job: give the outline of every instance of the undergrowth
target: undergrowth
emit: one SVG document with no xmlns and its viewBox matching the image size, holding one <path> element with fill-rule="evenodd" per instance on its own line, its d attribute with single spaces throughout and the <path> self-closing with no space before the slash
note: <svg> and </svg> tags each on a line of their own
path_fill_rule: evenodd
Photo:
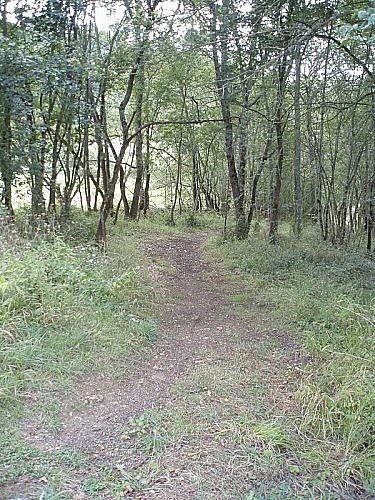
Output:
<svg viewBox="0 0 375 500">
<path fill-rule="evenodd" d="M 60 226 L 42 223 L 31 228 L 28 220 L 18 214 L 16 221 L 4 221 L 1 227 L 0 264 L 0 424 L 2 431 L 0 435 L 0 489 L 7 499 L 7 486 L 21 477 L 36 478 L 37 482 L 28 487 L 39 491 L 39 479 L 48 477 L 48 484 L 59 484 L 66 470 L 73 470 L 85 463 L 85 456 L 77 457 L 74 452 L 45 451 L 25 440 L 21 432 L 20 418 L 34 420 L 34 424 L 55 432 L 61 428 L 61 397 L 74 389 L 74 382 L 78 376 L 89 377 L 96 373 L 104 373 L 115 378 L 125 377 L 134 364 L 130 355 L 155 337 L 156 330 L 150 305 L 154 290 L 148 285 L 142 266 L 142 255 L 134 238 L 124 234 L 123 228 L 111 227 L 107 253 L 101 253 L 93 245 L 96 216 L 79 215 L 69 224 Z"/>
<path fill-rule="evenodd" d="M 60 235 L 42 236 L 32 240 L 23 240 L 17 252 L 4 246 L 1 252 L 0 273 L 0 342 L 1 346 L 0 369 L 0 399 L 3 403 L 10 402 L 27 391 L 42 387 L 55 379 L 65 382 L 71 376 L 105 367 L 121 368 L 126 362 L 126 357 L 134 347 L 153 337 L 155 328 L 147 307 L 151 290 L 147 288 L 139 263 L 140 255 L 134 253 L 131 241 L 124 239 L 118 230 L 106 255 L 101 254 L 91 245 L 82 244 L 73 246 Z"/>
<path fill-rule="evenodd" d="M 189 212 L 185 212 L 181 214 L 175 214 L 174 219 L 174 224 L 171 224 L 169 211 L 153 209 L 147 217 L 141 216 L 138 221 L 125 220 L 119 221 L 119 225 L 127 234 L 138 235 L 151 232 L 166 236 L 171 235 L 180 235 L 192 233 L 194 231 L 202 231 L 215 229 L 219 231 L 222 227 L 222 219 L 216 213 L 208 212 L 197 213 Z"/>
<path fill-rule="evenodd" d="M 262 487 L 269 491 L 259 478 L 272 476 L 276 484 L 280 470 L 296 478 L 296 484 L 285 484 L 285 491 L 277 490 L 272 498 L 296 498 L 295 491 L 322 491 L 322 498 L 337 498 L 323 492 L 344 492 L 350 497 L 374 495 L 375 443 L 374 378 L 375 262 L 358 252 L 334 248 L 321 242 L 314 228 L 307 228 L 299 241 L 284 229 L 278 245 L 271 247 L 262 228 L 245 242 L 216 240 L 210 247 L 210 254 L 235 271 L 235 278 L 245 282 L 250 292 L 239 297 L 272 305 L 273 322 L 303 337 L 313 361 L 307 365 L 296 397 L 300 410 L 294 421 L 264 420 L 263 397 L 268 402 L 268 395 L 259 392 L 259 417 L 254 409 L 254 387 L 245 380 L 246 370 L 235 373 L 227 368 L 223 380 L 206 364 L 181 393 L 186 404 L 160 415 L 150 413 L 133 422 L 127 430 L 139 449 L 153 458 L 145 464 L 144 477 L 153 479 L 167 466 L 171 478 L 175 473 L 175 455 L 186 440 L 209 438 L 212 451 L 207 457 L 206 469 L 219 470 L 219 477 L 225 478 L 228 470 L 228 446 L 240 446 L 241 485 L 233 480 L 232 491 L 254 486 L 244 498 L 263 498 Z M 150 232 L 163 236 L 220 228 L 222 220 L 209 214 L 177 217 L 175 227 L 168 226 L 168 214 L 159 213 L 138 222 L 120 220 L 116 227 L 109 227 L 108 250 L 106 254 L 99 253 L 92 245 L 97 216 L 76 215 L 74 222 L 64 227 L 41 227 L 31 234 L 28 225 L 8 225 L 2 231 L 0 254 L 0 405 L 0 424 L 3 428 L 0 447 L 7 450 L 0 460 L 4 467 L 1 480 L 11 482 L 26 474 L 31 477 L 48 475 L 51 487 L 60 488 L 60 470 L 84 467 L 85 457 L 41 451 L 14 434 L 18 417 L 12 422 L 12 408 L 22 405 L 25 397 L 69 385 L 76 375 L 112 370 L 115 375 L 125 372 L 132 351 L 154 337 L 155 327 L 150 315 L 150 289 L 142 272 L 139 240 Z M 87 494 L 96 495 L 117 481 L 118 469 L 88 479 L 85 486 Z M 121 471 L 120 492 L 148 488 L 148 482 Z M 48 401 L 38 400 L 44 414 L 52 413 L 47 426 L 53 427 L 56 394 Z M 235 413 L 230 400 L 239 392 L 238 387 L 242 389 Z M 247 396 L 252 402 L 248 415 L 242 414 Z M 194 473 L 199 480 L 202 466 L 199 460 Z M 218 486 L 202 483 L 202 492 Z M 181 468 L 192 470 L 191 459 Z M 226 478 L 219 490 L 228 491 Z M 213 393 L 216 397 L 209 403 L 210 415 L 207 404 Z M 248 478 L 249 466 L 255 479 Z M 297 434 L 290 431 L 297 426 Z"/>
<path fill-rule="evenodd" d="M 2 405 L 19 399 L 26 392 L 42 388 L 58 378 L 60 383 L 69 382 L 73 377 L 87 370 L 116 369 L 124 365 L 131 350 L 155 336 L 155 327 L 149 307 L 151 290 L 140 266 L 142 255 L 138 240 L 150 232 L 168 235 L 189 232 L 192 225 L 198 230 L 212 226 L 218 219 L 210 214 L 198 215 L 176 215 L 176 227 L 167 225 L 168 212 L 157 211 L 149 217 L 141 217 L 139 221 L 119 220 L 117 225 L 108 224 L 108 248 L 106 254 L 100 253 L 93 245 L 98 214 L 85 214 L 73 207 L 71 220 L 63 224 L 56 221 L 29 218 L 27 210 L 19 209 L 14 221 L 0 214 L 0 398 Z"/>
<path fill-rule="evenodd" d="M 304 457 L 320 456 L 318 449 L 326 459 L 316 459 L 313 466 L 326 468 L 331 479 L 342 484 L 347 488 L 361 486 L 370 494 L 375 492 L 375 372 L 374 338 L 375 334 L 375 261 L 365 255 L 353 250 L 336 248 L 321 242 L 314 228 L 307 228 L 299 241 L 290 234 L 285 227 L 278 245 L 270 246 L 264 233 L 252 234 L 246 242 L 219 241 L 219 245 L 211 246 L 211 251 L 244 277 L 253 293 L 274 306 L 274 314 L 280 323 L 288 328 L 301 333 L 313 360 L 306 370 L 299 390 L 296 396 L 301 408 L 299 428 L 307 444 L 316 448 L 316 453 L 306 452 Z"/>
</svg>

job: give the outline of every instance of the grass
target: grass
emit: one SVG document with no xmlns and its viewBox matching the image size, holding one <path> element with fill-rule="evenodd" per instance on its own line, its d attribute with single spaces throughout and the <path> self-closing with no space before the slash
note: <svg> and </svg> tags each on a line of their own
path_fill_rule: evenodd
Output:
<svg viewBox="0 0 375 500">
<path fill-rule="evenodd" d="M 13 435 L 7 432 L 2 434 L 1 440 L 2 450 L 2 460 L 6 465 L 3 471 L 1 480 L 6 482 L 16 480 L 22 476 L 28 475 L 32 479 L 39 479 L 53 471 L 54 476 L 57 477 L 63 468 L 74 470 L 82 466 L 85 460 L 83 455 L 73 450 L 58 451 L 54 450 L 49 452 L 41 451 L 30 445 L 21 439 L 15 439 Z"/>
<path fill-rule="evenodd" d="M 157 498 L 169 492 L 185 497 L 235 499 L 354 498 L 374 494 L 374 406 L 373 381 L 374 289 L 375 263 L 355 251 L 335 249 L 320 242 L 313 228 L 307 228 L 302 241 L 295 240 L 284 226 L 278 246 L 270 247 L 261 229 L 246 242 L 211 240 L 207 248 L 210 256 L 242 291 L 227 298 L 228 309 L 261 330 L 263 316 L 268 321 L 259 340 L 248 338 L 234 328 L 226 332 L 233 345 L 225 358 L 214 351 L 202 351 L 202 360 L 182 381 L 175 385 L 170 403 L 143 413 L 124 428 L 121 449 L 134 458 L 132 466 L 120 460 L 110 464 L 99 461 L 93 465 L 85 455 L 73 451 L 43 450 L 26 442 L 18 432 L 20 419 L 35 411 L 35 405 L 24 404 L 27 398 L 38 401 L 39 425 L 57 433 L 61 424 L 59 394 L 71 388 L 76 375 L 107 371 L 115 377 L 124 376 L 133 352 L 155 338 L 156 327 L 149 309 L 154 292 L 146 283 L 138 242 L 151 232 L 162 238 L 198 230 L 219 229 L 221 220 L 206 214 L 193 224 L 189 217 L 177 218 L 177 227 L 166 226 L 163 214 L 135 222 L 125 221 L 110 230 L 108 253 L 100 254 L 91 245 L 96 219 L 81 216 L 59 236 L 42 233 L 32 241 L 13 227 L 7 243 L 1 249 L 0 280 L 0 320 L 2 356 L 0 363 L 2 403 L 0 449 L 5 450 L 0 459 L 1 481 L 10 485 L 27 475 L 36 498 L 73 498 L 78 491 L 90 498 L 121 498 L 139 493 Z M 283 345 L 269 331 L 270 325 L 293 333 L 304 342 L 313 360 L 305 369 L 295 400 L 284 405 L 291 389 L 283 389 L 290 375 L 294 387 L 294 373 Z M 174 274 L 167 262 L 155 258 L 154 263 L 165 273 Z"/>
<path fill-rule="evenodd" d="M 55 433 L 60 429 L 60 400 L 64 393 L 72 390 L 76 377 L 103 372 L 115 378 L 122 377 L 133 368 L 129 360 L 134 351 L 141 349 L 156 336 L 156 325 L 152 311 L 154 292 L 147 282 L 141 262 L 142 255 L 134 238 L 124 235 L 120 227 L 112 229 L 107 254 L 102 254 L 88 242 L 93 235 L 95 225 L 93 217 L 80 217 L 62 232 L 38 231 L 36 237 L 30 239 L 25 226 L 5 225 L 2 229 L 2 239 L 0 269 L 0 421 L 1 428 L 0 447 L 3 451 L 0 458 L 0 482 L 11 482 L 24 475 L 39 479 L 47 473 L 52 482 L 61 475 L 58 470 L 64 463 L 69 469 L 71 459 L 56 451 L 46 452 L 26 443 L 18 433 L 20 419 L 32 416 L 39 426 Z"/>
<path fill-rule="evenodd" d="M 2 237 L 0 248 L 0 423 L 1 427 L 0 448 L 5 450 L 0 459 L 0 483 L 12 482 L 25 475 L 38 482 L 42 476 L 48 476 L 48 485 L 42 490 L 48 498 L 60 498 L 59 490 L 64 492 L 62 466 L 64 459 L 69 470 L 70 459 L 61 457 L 58 451 L 47 452 L 25 442 L 19 434 L 20 419 L 32 417 L 38 426 L 50 432 L 59 432 L 61 424 L 60 398 L 63 394 L 72 390 L 76 377 L 104 372 L 115 379 L 124 377 L 133 368 L 132 354 L 157 337 L 153 312 L 154 291 L 147 283 L 139 241 L 150 233 L 164 237 L 205 229 L 217 223 L 217 218 L 208 214 L 194 217 L 176 216 L 176 226 L 168 226 L 166 215 L 162 213 L 137 221 L 120 221 L 116 227 L 109 226 L 108 248 L 106 254 L 99 253 L 93 245 L 97 219 L 96 214 L 83 214 L 77 210 L 73 211 L 74 219 L 63 226 L 46 224 L 41 220 L 31 228 L 26 209 L 18 212 L 15 224 L 0 220 Z M 91 496 L 119 476 L 119 471 L 110 472 L 106 469 L 86 481 L 85 490 Z M 166 272 L 173 273 L 173 269 L 164 261 L 156 260 L 155 264 Z M 118 491 L 126 489 L 129 480 L 120 477 Z M 35 489 L 40 492 L 43 484 L 36 484 Z M 81 460 L 84 469 L 85 459 L 82 455 Z"/>
<path fill-rule="evenodd" d="M 261 381 L 255 379 L 250 367 L 253 361 L 238 350 L 235 354 L 235 359 L 225 360 L 217 358 L 217 354 L 204 352 L 206 362 L 197 366 L 188 377 L 175 386 L 173 404 L 161 409 L 149 410 L 131 422 L 124 432 L 124 439 L 129 440 L 133 448 L 141 451 L 143 459 L 137 473 L 143 477 L 142 483 L 132 483 L 134 489 L 144 491 L 145 496 L 150 489 L 157 495 L 173 494 L 173 478 L 178 476 L 182 497 L 190 492 L 193 498 L 243 498 L 249 484 L 249 474 L 255 482 L 261 477 L 273 477 L 278 469 L 276 464 L 281 458 L 282 448 L 286 441 L 276 423 L 267 427 L 261 425 L 268 395 Z"/>
<path fill-rule="evenodd" d="M 8 252 L 3 255 L 0 269 L 1 289 L 0 318 L 2 356 L 0 363 L 1 376 L 0 397 L 4 402 L 11 401 L 24 391 L 48 383 L 50 379 L 62 378 L 84 372 L 87 367 L 99 369 L 110 360 L 114 362 L 120 355 L 126 356 L 133 346 L 153 336 L 154 324 L 144 314 L 144 300 L 147 293 L 138 266 L 133 266 L 127 259 L 126 252 L 123 257 L 113 254 L 104 257 L 91 247 L 72 248 L 60 238 L 55 238 L 53 242 L 42 240 L 33 243 L 19 255 L 15 256 Z"/>
<path fill-rule="evenodd" d="M 205 229 L 217 223 L 217 218 L 208 214 L 201 216 L 176 216 L 176 226 L 168 226 L 166 214 L 157 212 L 150 218 L 142 218 L 137 222 L 120 220 L 117 226 L 109 226 L 108 248 L 106 254 L 99 253 L 93 245 L 97 216 L 73 210 L 74 219 L 63 226 L 47 224 L 42 220 L 35 221 L 31 228 L 26 209 L 18 212 L 15 224 L 0 219 L 2 237 L 0 248 L 0 424 L 2 429 L 0 448 L 7 451 L 0 457 L 1 483 L 12 482 L 25 475 L 38 482 L 44 475 L 48 476 L 48 485 L 42 490 L 48 498 L 61 498 L 59 491 L 64 491 L 62 474 L 59 470 L 66 458 L 59 459 L 59 452 L 48 452 L 26 443 L 19 434 L 20 419 L 32 417 L 38 426 L 50 432 L 59 432 L 61 424 L 60 398 L 63 394 L 72 390 L 76 377 L 104 372 L 115 379 L 124 377 L 133 368 L 132 353 L 156 337 L 156 326 L 152 311 L 154 292 L 147 283 L 139 242 L 149 232 L 164 237 Z M 90 495 L 110 482 L 111 472 L 104 470 L 88 480 L 85 488 Z M 164 262 L 159 261 L 154 263 L 165 272 L 173 273 L 173 269 Z M 129 483 L 120 479 L 120 489 Z M 34 486 L 38 492 L 43 484 Z M 84 468 L 85 457 L 81 457 Z"/>
<path fill-rule="evenodd" d="M 249 241 L 236 242 L 217 240 L 210 243 L 209 252 L 227 268 L 240 273 L 251 297 L 271 305 L 270 313 L 280 328 L 291 330 L 301 337 L 314 360 L 307 368 L 300 387 L 296 395 L 300 410 L 298 428 L 305 441 L 304 453 L 314 467 L 324 467 L 327 482 L 339 484 L 344 490 L 359 487 L 371 494 L 375 492 L 375 433 L 375 374 L 374 338 L 375 332 L 375 261 L 355 250 L 334 248 L 321 242 L 313 227 L 306 228 L 302 240 L 295 239 L 284 225 L 279 244 L 273 247 L 269 246 L 264 232 L 250 236 Z M 317 453 L 310 456 L 308 450 L 315 446 Z M 240 302 L 234 296 L 232 303 Z"/>
<path fill-rule="evenodd" d="M 253 356 L 249 356 L 249 350 L 240 342 L 235 342 L 228 358 L 224 359 L 215 352 L 203 352 L 206 362 L 195 367 L 186 378 L 174 387 L 173 402 L 160 409 L 149 410 L 133 421 L 125 428 L 123 438 L 132 449 L 140 453 L 140 466 L 130 482 L 131 489 L 147 497 L 152 492 L 151 498 L 166 497 L 174 498 L 178 487 L 180 497 L 237 499 L 254 498 L 319 498 L 322 490 L 328 495 L 321 498 L 331 498 L 325 478 L 317 479 L 314 474 L 309 474 L 301 459 L 298 448 L 300 443 L 293 439 L 287 429 L 285 416 L 275 416 L 280 410 L 274 400 L 274 406 L 270 407 L 270 393 L 273 383 L 272 375 L 274 371 L 271 360 L 261 359 L 261 366 L 255 366 L 258 352 L 264 353 L 260 342 L 252 348 Z"/>
<path fill-rule="evenodd" d="M 124 227 L 126 232 L 133 235 L 140 236 L 151 233 L 166 237 L 187 234 L 198 231 L 216 230 L 220 231 L 222 227 L 222 219 L 217 214 L 208 212 L 195 214 L 191 213 L 175 214 L 175 224 L 171 225 L 169 221 L 169 212 L 161 210 L 153 210 L 147 217 L 141 216 L 139 221 L 125 221 Z"/>
<path fill-rule="evenodd" d="M 155 256 L 151 258 L 152 263 L 160 270 L 165 274 L 172 276 L 175 274 L 175 270 L 172 265 L 169 264 L 165 259 Z"/>
</svg>

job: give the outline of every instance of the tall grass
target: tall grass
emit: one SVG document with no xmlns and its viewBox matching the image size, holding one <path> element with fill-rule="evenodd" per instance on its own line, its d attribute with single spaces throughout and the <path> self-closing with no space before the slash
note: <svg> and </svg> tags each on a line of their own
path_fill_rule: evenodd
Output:
<svg viewBox="0 0 375 500">
<path fill-rule="evenodd" d="M 334 248 L 320 241 L 314 227 L 307 228 L 301 240 L 295 239 L 285 226 L 278 246 L 269 246 L 264 232 L 251 236 L 247 242 L 222 242 L 215 250 L 231 267 L 244 271 L 248 283 L 254 292 L 275 306 L 275 315 L 302 337 L 314 360 L 307 370 L 296 397 L 301 407 L 300 429 L 317 447 L 325 445 L 332 450 L 331 468 L 340 479 L 348 483 L 360 481 L 370 490 L 374 489 L 375 452 L 375 353 L 375 261 L 365 255 L 349 249 Z"/>
<path fill-rule="evenodd" d="M 0 250 L 0 400 L 6 402 L 18 397 L 26 390 L 33 390 L 57 378 L 63 381 L 74 375 L 101 367 L 106 370 L 124 365 L 131 349 L 153 336 L 155 328 L 147 306 L 150 299 L 150 290 L 139 266 L 140 252 L 134 252 L 132 241 L 123 238 L 119 232 L 113 236 L 113 249 L 106 255 L 99 253 L 93 246 L 82 244 L 72 246 L 59 236 L 40 237 L 31 241 L 23 239 L 16 252 L 8 245 Z"/>
</svg>

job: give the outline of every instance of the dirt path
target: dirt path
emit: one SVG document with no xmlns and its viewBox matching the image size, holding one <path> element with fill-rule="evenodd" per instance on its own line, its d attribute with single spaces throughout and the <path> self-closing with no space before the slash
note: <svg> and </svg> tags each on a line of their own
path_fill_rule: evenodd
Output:
<svg viewBox="0 0 375 500">
<path fill-rule="evenodd" d="M 153 345 L 149 357 L 139 363 L 128 381 L 116 381 L 104 375 L 79 382 L 75 394 L 64 402 L 61 417 L 62 424 L 58 433 L 51 433 L 31 421 L 23 431 L 26 439 L 46 451 L 78 450 L 86 455 L 86 465 L 73 472 L 69 471 L 65 498 L 156 498 L 160 499 L 211 498 L 241 498 L 252 489 L 252 484 L 279 484 L 281 475 L 285 473 L 284 466 L 274 466 L 272 475 L 262 455 L 265 449 L 264 438 L 253 430 L 259 421 L 278 418 L 292 410 L 292 385 L 285 377 L 285 367 L 298 368 L 301 362 L 299 349 L 288 336 L 269 330 L 265 311 L 258 305 L 254 305 L 246 291 L 223 275 L 214 263 L 208 263 L 202 256 L 202 246 L 206 235 L 196 234 L 168 239 L 153 237 L 143 242 L 149 262 L 149 271 L 160 296 L 157 306 L 160 316 L 160 328 L 164 333 Z M 88 475 L 101 486 L 91 491 L 87 486 Z M 103 470 L 112 470 L 107 481 L 103 479 Z M 278 463 L 278 456 L 266 459 Z M 82 406 L 76 409 L 78 399 Z M 35 498 L 27 495 L 18 498 Z"/>
</svg>

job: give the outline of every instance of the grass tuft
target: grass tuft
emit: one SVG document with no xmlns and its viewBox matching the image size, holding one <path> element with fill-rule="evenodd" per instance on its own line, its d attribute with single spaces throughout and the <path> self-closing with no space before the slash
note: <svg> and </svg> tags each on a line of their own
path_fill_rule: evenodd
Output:
<svg viewBox="0 0 375 500">
<path fill-rule="evenodd" d="M 98 371 L 114 378 L 122 377 L 131 368 L 129 360 L 132 353 L 156 338 L 156 326 L 150 305 L 155 294 L 146 279 L 142 265 L 142 257 L 134 237 L 125 234 L 122 228 L 112 228 L 107 254 L 103 254 L 87 242 L 94 226 L 94 217 L 82 216 L 64 228 L 43 228 L 29 240 L 25 225 L 24 229 L 8 223 L 4 226 L 5 242 L 0 249 L 0 423 L 1 429 L 0 448 L 4 451 L 0 459 L 0 488 L 11 489 L 24 476 L 34 483 L 26 487 L 35 489 L 37 498 L 70 498 L 68 493 L 64 496 L 62 485 L 65 476 L 85 466 L 85 457 L 72 451 L 44 450 L 26 441 L 20 432 L 20 418 L 35 419 L 36 424 L 50 432 L 59 432 L 61 425 L 61 396 L 72 387 L 77 376 L 89 376 Z M 95 491 L 94 478 L 87 486 L 89 491 Z"/>
</svg>

